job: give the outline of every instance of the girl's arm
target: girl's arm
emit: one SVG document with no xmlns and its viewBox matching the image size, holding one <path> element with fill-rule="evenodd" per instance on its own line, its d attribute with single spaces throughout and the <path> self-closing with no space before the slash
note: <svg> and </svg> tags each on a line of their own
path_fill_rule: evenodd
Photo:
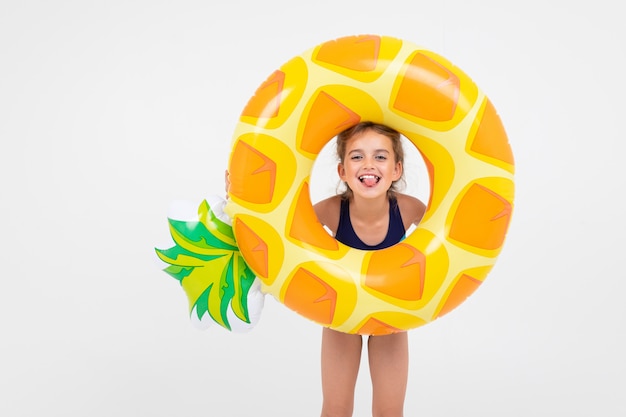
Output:
<svg viewBox="0 0 626 417">
<path fill-rule="evenodd" d="M 422 218 L 426 210 L 426 205 L 420 200 L 412 196 L 404 194 L 397 194 L 397 201 L 406 231 L 413 225 L 418 225 Z"/>
<path fill-rule="evenodd" d="M 230 184 L 229 175 L 229 171 L 227 170 L 226 169 L 224 175 L 225 183 L 225 187 L 226 199 L 228 199 L 228 195 Z"/>
<path fill-rule="evenodd" d="M 338 227 L 340 210 L 340 196 L 333 196 L 319 202 L 314 205 L 314 210 L 319 221 L 331 231 L 334 237 Z"/>
</svg>

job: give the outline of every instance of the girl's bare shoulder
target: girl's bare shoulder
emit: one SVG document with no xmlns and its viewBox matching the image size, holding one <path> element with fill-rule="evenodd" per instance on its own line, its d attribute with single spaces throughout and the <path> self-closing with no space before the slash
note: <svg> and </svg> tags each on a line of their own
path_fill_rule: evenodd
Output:
<svg viewBox="0 0 626 417">
<path fill-rule="evenodd" d="M 426 210 L 426 205 L 422 201 L 415 197 L 405 194 L 398 193 L 396 197 L 401 214 L 406 228 L 412 224 L 417 225 L 421 220 Z"/>
<path fill-rule="evenodd" d="M 339 220 L 341 197 L 337 195 L 325 199 L 320 201 L 314 205 L 315 213 L 319 220 L 322 224 L 330 229 L 334 232 L 336 231 L 338 226 Z"/>
</svg>

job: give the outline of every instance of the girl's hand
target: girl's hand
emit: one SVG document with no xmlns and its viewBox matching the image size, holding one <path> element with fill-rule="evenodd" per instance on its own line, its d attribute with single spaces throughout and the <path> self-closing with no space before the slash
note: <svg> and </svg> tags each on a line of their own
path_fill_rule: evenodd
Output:
<svg viewBox="0 0 626 417">
<path fill-rule="evenodd" d="M 225 185 L 226 199 L 228 199 L 229 186 L 230 186 L 229 174 L 228 170 L 225 170 L 224 177 L 225 181 Z"/>
</svg>

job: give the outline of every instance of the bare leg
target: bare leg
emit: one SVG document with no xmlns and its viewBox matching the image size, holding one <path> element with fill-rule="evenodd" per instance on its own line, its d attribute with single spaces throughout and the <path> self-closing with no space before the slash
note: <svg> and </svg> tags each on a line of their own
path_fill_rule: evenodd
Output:
<svg viewBox="0 0 626 417">
<path fill-rule="evenodd" d="M 372 412 L 374 417 L 402 417 L 408 377 L 408 336 L 406 332 L 382 336 L 371 336 L 368 341 L 369 363 L 373 389 L 373 395 Z"/>
<path fill-rule="evenodd" d="M 362 346 L 362 337 L 359 335 L 342 333 L 324 327 L 322 337 L 321 362 L 323 403 L 321 417 L 351 417 L 353 412 L 355 387 L 360 363 Z"/>
</svg>

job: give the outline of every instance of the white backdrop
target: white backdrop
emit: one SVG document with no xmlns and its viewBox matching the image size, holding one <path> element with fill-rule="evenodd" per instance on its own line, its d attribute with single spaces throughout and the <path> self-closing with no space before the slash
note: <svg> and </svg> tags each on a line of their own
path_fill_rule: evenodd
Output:
<svg viewBox="0 0 626 417">
<path fill-rule="evenodd" d="M 624 237 L 624 138 L 626 31 L 615 1 L 578 2 L 539 0 L 520 2 L 448 0 L 444 1 L 219 1 L 23 1 L 3 1 L 0 6 L 0 179 L 1 183 L 0 416 L 318 416 L 321 402 L 319 368 L 320 329 L 268 297 L 260 324 L 248 334 L 231 334 L 216 326 L 206 332 L 194 329 L 186 313 L 187 301 L 177 282 L 158 269 L 153 250 L 167 236 L 166 211 L 174 199 L 198 200 L 222 191 L 230 141 L 239 113 L 258 85 L 279 65 L 314 45 L 342 36 L 369 33 L 397 36 L 442 54 L 469 74 L 494 103 L 506 127 L 516 160 L 516 206 L 505 248 L 484 285 L 452 314 L 410 333 L 411 364 L 406 416 L 626 416 L 626 377 Z M 364 362 L 357 389 L 355 417 L 370 415 L 369 376 Z"/>
</svg>

